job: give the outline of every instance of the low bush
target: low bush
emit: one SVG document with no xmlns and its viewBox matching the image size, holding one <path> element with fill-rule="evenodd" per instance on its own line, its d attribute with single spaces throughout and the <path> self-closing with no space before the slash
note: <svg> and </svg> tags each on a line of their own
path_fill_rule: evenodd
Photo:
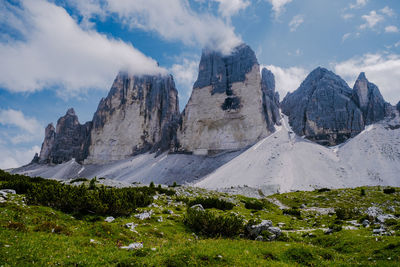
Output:
<svg viewBox="0 0 400 267">
<path fill-rule="evenodd" d="M 234 206 L 234 204 L 228 201 L 215 197 L 210 197 L 206 198 L 200 197 L 198 197 L 193 200 L 192 200 L 187 203 L 189 207 L 194 206 L 192 205 L 200 204 L 205 208 L 215 208 L 221 210 L 232 210 Z"/>
<path fill-rule="evenodd" d="M 246 209 L 257 210 L 262 210 L 264 208 L 265 204 L 263 201 L 255 199 L 246 199 L 244 200 L 243 200 Z"/>
<path fill-rule="evenodd" d="M 301 211 L 299 209 L 295 208 L 291 208 L 289 209 L 283 209 L 282 211 L 284 215 L 289 215 L 294 216 L 298 218 L 301 218 Z"/>
<path fill-rule="evenodd" d="M 356 209 L 341 207 L 337 207 L 339 208 L 335 208 L 335 212 L 337 219 L 342 220 L 346 220 L 355 218 L 359 216 L 360 215 L 359 211 L 355 210 Z"/>
<path fill-rule="evenodd" d="M 120 216 L 125 216 L 130 214 L 138 207 L 145 207 L 152 203 L 153 199 L 152 196 L 157 192 L 172 196 L 175 192 L 172 190 L 152 187 L 116 188 L 107 188 L 103 186 L 95 186 L 96 179 L 92 179 L 89 188 L 83 184 L 76 186 L 62 184 L 57 181 L 35 177 L 33 178 L 21 175 L 13 175 L 0 170 L 0 181 L 5 181 L 0 184 L 0 188 L 8 188 L 13 189 L 20 194 L 26 194 L 27 204 L 48 206 L 62 211 L 72 213 Z"/>
<path fill-rule="evenodd" d="M 11 222 L 11 221 L 7 224 L 6 228 L 11 229 L 18 231 L 24 232 L 27 231 L 27 228 L 25 224 L 20 222 Z"/>
<path fill-rule="evenodd" d="M 220 236 L 229 237 L 237 236 L 244 231 L 244 219 L 236 214 L 219 215 L 215 212 L 208 210 L 200 210 L 188 208 L 187 212 L 184 219 L 184 223 L 193 231 L 198 234 L 211 237 L 216 237 Z"/>
<path fill-rule="evenodd" d="M 384 188 L 383 191 L 385 194 L 392 194 L 396 192 L 395 188 Z"/>
<path fill-rule="evenodd" d="M 89 180 L 86 178 L 84 178 L 80 177 L 82 178 L 77 178 L 70 181 L 70 184 L 78 182 L 85 182 Z"/>
<path fill-rule="evenodd" d="M 303 265 L 310 266 L 314 265 L 313 263 L 316 259 L 316 258 L 312 250 L 308 248 L 302 247 L 292 247 L 287 250 L 284 254 L 286 258 L 290 261 Z"/>
<path fill-rule="evenodd" d="M 332 190 L 328 188 L 327 188 L 321 188 L 316 191 L 321 192 L 328 192 Z"/>
</svg>

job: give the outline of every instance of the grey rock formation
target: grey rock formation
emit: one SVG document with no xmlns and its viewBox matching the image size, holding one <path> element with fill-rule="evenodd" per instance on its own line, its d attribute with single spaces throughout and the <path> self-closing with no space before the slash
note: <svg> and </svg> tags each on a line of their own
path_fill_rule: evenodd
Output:
<svg viewBox="0 0 400 267">
<path fill-rule="evenodd" d="M 178 138 L 180 145 L 179 150 L 198 154 L 211 154 L 226 150 L 240 149 L 250 145 L 270 134 L 274 127 L 268 127 L 264 117 L 263 102 L 263 96 L 261 88 L 261 78 L 258 63 L 254 52 L 249 46 L 242 44 L 234 49 L 230 55 L 223 55 L 218 52 L 204 50 L 200 61 L 198 78 L 193 87 L 192 94 L 183 112 L 181 126 L 178 132 Z"/>
<path fill-rule="evenodd" d="M 42 163 L 50 163 L 50 156 L 51 150 L 54 144 L 55 138 L 55 129 L 52 123 L 50 123 L 45 129 L 45 136 L 44 140 L 42 144 L 39 158 L 39 162 Z"/>
<path fill-rule="evenodd" d="M 263 106 L 265 118 L 269 130 L 274 132 L 274 125 L 280 125 L 279 102 L 279 93 L 275 91 L 275 79 L 273 74 L 269 69 L 263 68 L 262 70 L 261 87 L 263 94 Z"/>
<path fill-rule="evenodd" d="M 375 84 L 369 82 L 366 77 L 363 71 L 359 76 L 354 85 L 353 90 L 353 99 L 354 101 L 362 111 L 365 125 L 368 125 L 381 120 L 387 115 L 387 109 L 389 104 L 385 102 L 378 88 Z"/>
<path fill-rule="evenodd" d="M 396 106 L 397 109 L 400 113 L 400 100 Z"/>
<path fill-rule="evenodd" d="M 176 138 L 176 131 L 179 121 L 179 110 L 178 95 L 172 75 L 163 76 L 159 75 L 152 76 L 148 75 L 140 76 L 133 76 L 121 71 L 117 76 L 107 97 L 101 100 L 93 118 L 93 128 L 91 134 L 91 141 L 89 149 L 89 156 L 86 163 L 102 163 L 110 161 L 122 159 L 132 155 L 149 151 L 164 151 L 169 149 L 177 143 Z"/>
<path fill-rule="evenodd" d="M 286 95 L 281 104 L 282 112 L 289 116 L 289 122 L 292 128 L 297 134 L 323 145 L 337 145 L 356 135 L 364 129 L 364 123 L 362 113 L 352 99 L 352 91 L 343 79 L 326 69 L 319 67 L 310 73 L 297 90 Z"/>
<path fill-rule="evenodd" d="M 88 122 L 83 125 L 80 124 L 74 110 L 71 107 L 67 112 L 65 116 L 61 117 L 57 122 L 56 130 L 52 124 L 48 125 L 45 130 L 45 137 L 43 142 L 39 158 L 34 159 L 35 162 L 44 163 L 55 163 L 57 164 L 71 160 L 73 157 L 78 162 L 82 162 L 87 157 L 89 140 L 91 127 L 91 122 Z"/>
</svg>

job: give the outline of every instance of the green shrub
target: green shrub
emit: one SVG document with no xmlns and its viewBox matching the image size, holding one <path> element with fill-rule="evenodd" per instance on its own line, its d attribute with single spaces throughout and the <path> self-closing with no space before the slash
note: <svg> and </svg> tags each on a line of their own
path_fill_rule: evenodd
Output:
<svg viewBox="0 0 400 267">
<path fill-rule="evenodd" d="M 27 231 L 27 228 L 25 224 L 20 222 L 11 222 L 11 221 L 7 224 L 6 228 L 14 230 L 23 232 Z"/>
<path fill-rule="evenodd" d="M 149 185 L 150 188 L 155 188 L 154 182 L 152 180 L 151 183 Z"/>
<path fill-rule="evenodd" d="M 385 194 L 392 194 L 396 192 L 395 188 L 384 188 L 383 191 Z"/>
<path fill-rule="evenodd" d="M 337 219 L 342 220 L 346 220 L 356 218 L 360 213 L 356 210 L 351 208 L 339 207 L 337 208 L 335 208 L 335 212 Z"/>
<path fill-rule="evenodd" d="M 243 201 L 245 203 L 245 207 L 246 209 L 257 210 L 261 210 L 263 209 L 265 205 L 264 202 L 256 199 L 252 200 L 253 199 L 247 199 Z"/>
<path fill-rule="evenodd" d="M 242 217 L 235 215 L 237 214 L 218 215 L 214 212 L 209 210 L 205 210 L 205 211 L 188 208 L 187 212 L 184 219 L 184 223 L 193 231 L 198 234 L 206 236 L 214 237 L 219 236 L 229 237 L 236 236 L 241 233 L 244 229 L 244 221 Z"/>
<path fill-rule="evenodd" d="M 0 186 L 0 188 L 8 188 L 13 189 L 20 194 L 26 194 L 27 204 L 48 206 L 65 212 L 83 214 L 89 214 L 123 216 L 131 214 L 137 207 L 145 207 L 152 203 L 153 199 L 152 196 L 157 192 L 169 195 L 175 194 L 175 191 L 161 188 L 138 187 L 132 188 L 107 188 L 103 186 L 97 187 L 95 178 L 90 181 L 89 188 L 83 184 L 76 186 L 62 184 L 57 181 L 37 177 L 33 178 L 21 175 L 13 175 L 0 170 L 0 181 L 4 181 Z"/>
<path fill-rule="evenodd" d="M 332 190 L 328 188 L 327 188 L 321 188 L 316 191 L 321 192 L 328 192 Z"/>
<path fill-rule="evenodd" d="M 284 215 L 289 215 L 294 216 L 298 218 L 301 218 L 301 211 L 299 209 L 295 208 L 291 208 L 289 209 L 283 209 L 282 211 Z"/>
<path fill-rule="evenodd" d="M 360 194 L 361 196 L 365 196 L 366 194 L 365 189 L 363 188 L 361 188 Z"/>
<path fill-rule="evenodd" d="M 188 202 L 188 206 L 190 207 L 197 204 L 201 204 L 204 208 L 215 208 L 221 210 L 232 210 L 234 206 L 234 204 L 228 201 L 215 197 L 210 197 L 206 198 L 202 197 L 198 197 Z"/>
</svg>

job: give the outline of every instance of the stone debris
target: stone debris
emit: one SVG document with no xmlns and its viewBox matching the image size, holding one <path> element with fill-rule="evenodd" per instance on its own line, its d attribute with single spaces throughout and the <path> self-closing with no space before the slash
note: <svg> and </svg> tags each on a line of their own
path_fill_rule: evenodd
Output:
<svg viewBox="0 0 400 267">
<path fill-rule="evenodd" d="M 137 230 L 136 232 L 135 227 L 136 227 L 139 225 L 132 222 L 129 223 L 127 223 L 126 222 L 125 227 L 129 229 L 130 231 L 138 233 L 137 232 Z"/>
<path fill-rule="evenodd" d="M 104 221 L 107 222 L 112 222 L 116 219 L 114 217 L 110 216 L 108 217 L 106 217 Z"/>
<path fill-rule="evenodd" d="M 127 246 L 122 246 L 120 247 L 121 249 L 134 250 L 143 248 L 143 243 L 139 242 L 141 243 L 132 243 Z"/>
<path fill-rule="evenodd" d="M 151 209 L 150 211 L 146 211 L 142 213 L 134 215 L 134 217 L 139 219 L 142 220 L 148 219 L 152 217 L 150 216 L 154 213 L 153 212 Z"/>
</svg>

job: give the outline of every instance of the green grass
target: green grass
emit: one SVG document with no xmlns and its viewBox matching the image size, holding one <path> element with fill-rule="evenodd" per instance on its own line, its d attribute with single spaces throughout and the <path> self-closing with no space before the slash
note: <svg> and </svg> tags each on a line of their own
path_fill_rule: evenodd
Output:
<svg viewBox="0 0 400 267">
<path fill-rule="evenodd" d="M 334 190 L 323 192 L 298 192 L 269 196 L 261 200 L 263 209 L 258 209 L 258 201 L 240 196 L 230 196 L 225 194 L 194 188 L 179 187 L 176 193 L 187 192 L 194 195 L 186 199 L 178 196 L 161 195 L 152 203 L 158 206 L 139 208 L 130 215 L 118 217 L 111 223 L 104 222 L 105 216 L 90 214 L 72 215 L 49 207 L 33 205 L 26 205 L 23 201 L 24 195 L 16 195 L 5 203 L 0 203 L 0 266 L 25 266 L 29 265 L 46 266 L 105 266 L 269 266 L 395 266 L 400 262 L 400 234 L 399 219 L 390 222 L 388 229 L 395 231 L 393 236 L 372 236 L 372 228 L 361 227 L 357 230 L 342 230 L 326 236 L 322 229 L 339 220 L 335 214 L 322 215 L 306 209 L 300 209 L 301 217 L 286 214 L 267 200 L 274 198 L 291 208 L 298 208 L 303 204 L 310 207 L 361 209 L 375 205 L 392 214 L 400 213 L 399 190 L 392 194 L 384 194 L 382 188 L 374 187 L 364 187 L 365 195 L 360 194 L 360 188 Z M 241 216 L 246 220 L 255 220 L 270 219 L 275 226 L 279 223 L 286 224 L 282 228 L 284 232 L 278 241 L 260 242 L 237 236 L 230 238 L 211 238 L 196 234 L 183 223 L 188 205 L 181 201 L 185 199 L 189 203 L 198 196 L 207 197 L 220 197 L 234 203 L 233 210 L 223 211 L 215 208 L 207 209 L 217 215 L 226 215 L 233 212 Z M 118 247 L 134 242 L 143 242 L 144 248 L 139 250 L 127 251 Z M 151 219 L 141 221 L 132 215 L 150 209 L 154 211 Z M 135 233 L 124 226 L 129 221 L 138 224 Z M 254 210 L 245 207 L 246 203 L 257 203 Z M 356 213 L 354 219 L 359 219 L 364 215 Z M 347 220 L 340 220 L 341 225 L 348 225 Z M 173 214 L 162 212 L 167 209 L 172 210 Z M 395 212 L 389 211 L 394 206 Z M 162 222 L 157 221 L 162 216 Z"/>
</svg>

